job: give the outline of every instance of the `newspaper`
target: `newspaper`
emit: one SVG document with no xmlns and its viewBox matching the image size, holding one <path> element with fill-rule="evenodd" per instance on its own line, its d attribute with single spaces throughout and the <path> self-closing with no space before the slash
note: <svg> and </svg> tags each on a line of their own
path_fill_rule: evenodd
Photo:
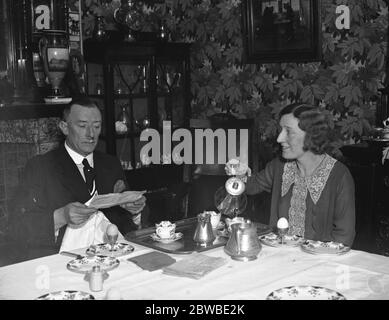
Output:
<svg viewBox="0 0 389 320">
<path fill-rule="evenodd" d="M 121 193 L 112 193 L 101 195 L 96 195 L 89 200 L 86 204 L 90 207 L 97 208 L 95 209 L 108 208 L 113 206 L 120 205 L 126 203 L 134 202 L 137 200 L 139 200 L 146 191 L 126 191 Z"/>
</svg>

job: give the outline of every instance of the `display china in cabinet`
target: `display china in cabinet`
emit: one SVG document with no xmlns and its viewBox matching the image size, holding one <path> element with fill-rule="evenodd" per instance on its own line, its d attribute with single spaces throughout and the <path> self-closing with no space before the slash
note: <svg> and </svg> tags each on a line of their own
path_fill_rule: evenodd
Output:
<svg viewBox="0 0 389 320">
<path fill-rule="evenodd" d="M 160 164 L 149 164 L 140 157 L 140 150 L 148 141 L 140 142 L 140 135 L 142 131 L 152 128 L 162 133 L 164 121 L 170 121 L 172 133 L 175 129 L 188 127 L 190 115 L 190 88 L 189 55 L 190 45 L 183 43 L 153 42 L 104 42 L 93 40 L 86 40 L 84 44 L 84 53 L 87 70 L 87 93 L 101 108 L 103 116 L 103 128 L 99 148 L 108 153 L 117 155 L 120 160 L 129 180 L 130 187 L 137 188 L 160 188 L 162 182 L 158 184 L 155 174 L 165 174 L 167 180 L 182 179 L 182 166 L 175 165 L 173 160 L 168 164 L 163 164 L 163 157 L 169 154 L 162 147 L 162 134 L 161 138 L 161 159 Z"/>
</svg>

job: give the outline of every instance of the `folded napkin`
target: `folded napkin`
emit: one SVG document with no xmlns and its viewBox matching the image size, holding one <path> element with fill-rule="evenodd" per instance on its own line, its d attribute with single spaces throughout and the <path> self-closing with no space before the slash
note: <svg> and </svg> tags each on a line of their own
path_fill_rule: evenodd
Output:
<svg viewBox="0 0 389 320">
<path fill-rule="evenodd" d="M 81 227 L 67 225 L 66 229 L 61 245 L 60 251 L 70 251 L 81 248 L 88 247 L 92 245 L 106 242 L 106 229 L 110 222 L 101 211 L 96 212 L 98 213 L 92 215 L 86 223 Z M 119 231 L 118 242 L 124 239 L 123 235 Z"/>
<path fill-rule="evenodd" d="M 173 264 L 163 269 L 163 273 L 170 275 L 186 277 L 197 279 L 199 279 L 210 272 L 224 265 L 228 261 L 224 258 L 219 258 L 211 257 L 198 253 L 193 253 L 191 256 Z"/>
<path fill-rule="evenodd" d="M 177 261 L 169 256 L 170 255 L 154 251 L 152 252 L 127 259 L 129 261 L 134 263 L 140 267 L 145 270 L 152 271 L 154 271 L 170 265 L 176 262 Z"/>
</svg>

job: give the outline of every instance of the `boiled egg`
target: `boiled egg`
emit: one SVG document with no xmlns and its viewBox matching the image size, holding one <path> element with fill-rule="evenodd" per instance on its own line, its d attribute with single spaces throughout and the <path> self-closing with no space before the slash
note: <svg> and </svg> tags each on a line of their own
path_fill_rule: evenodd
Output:
<svg viewBox="0 0 389 320">
<path fill-rule="evenodd" d="M 281 229 L 285 229 L 289 227 L 288 222 L 286 218 L 283 217 L 279 219 L 277 223 L 277 228 Z"/>
<path fill-rule="evenodd" d="M 109 226 L 108 224 L 106 231 L 107 235 L 113 236 L 117 235 L 119 231 L 118 230 L 117 226 L 114 224 L 110 224 Z"/>
</svg>

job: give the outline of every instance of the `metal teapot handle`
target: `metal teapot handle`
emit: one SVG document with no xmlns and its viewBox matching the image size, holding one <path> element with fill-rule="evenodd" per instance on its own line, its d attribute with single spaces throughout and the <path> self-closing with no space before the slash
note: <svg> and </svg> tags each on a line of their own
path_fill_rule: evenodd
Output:
<svg viewBox="0 0 389 320">
<path fill-rule="evenodd" d="M 237 246 L 237 254 L 240 255 L 241 251 L 241 237 L 240 239 L 242 231 L 240 227 L 240 224 L 237 228 L 236 236 Z"/>
</svg>

